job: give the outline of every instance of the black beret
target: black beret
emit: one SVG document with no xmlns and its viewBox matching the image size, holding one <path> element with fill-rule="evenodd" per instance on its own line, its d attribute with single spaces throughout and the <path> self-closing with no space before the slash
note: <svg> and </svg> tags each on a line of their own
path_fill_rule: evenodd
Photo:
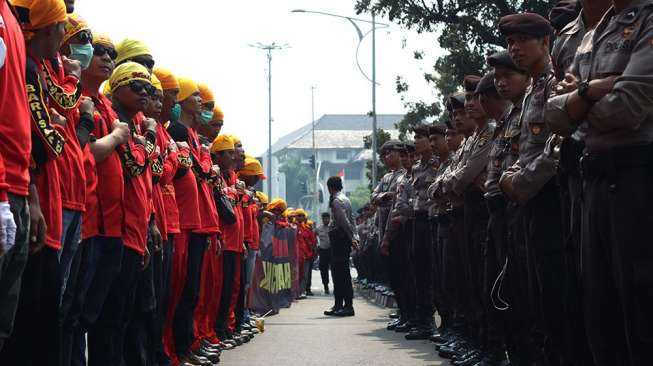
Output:
<svg viewBox="0 0 653 366">
<path fill-rule="evenodd" d="M 414 152 L 415 150 L 415 145 L 413 141 L 406 141 L 404 144 L 406 151 L 410 152 Z"/>
<path fill-rule="evenodd" d="M 381 154 L 384 154 L 389 152 L 392 151 L 400 150 L 402 145 L 401 141 L 395 140 L 389 140 L 382 145 L 380 150 Z"/>
<path fill-rule="evenodd" d="M 549 19 L 552 26 L 557 30 L 555 31 L 560 31 L 567 25 L 578 17 L 582 8 L 582 3 L 578 0 L 561 0 L 552 9 L 549 14 Z"/>
<path fill-rule="evenodd" d="M 510 68 L 523 73 L 524 71 L 518 68 L 514 63 L 510 56 L 509 52 L 504 50 L 493 54 L 487 57 L 487 62 L 489 66 L 494 67 L 501 66 L 505 67 Z"/>
<path fill-rule="evenodd" d="M 413 131 L 415 135 L 425 136 L 428 137 L 429 135 L 429 125 L 425 123 L 421 122 L 412 127 L 412 131 Z"/>
<path fill-rule="evenodd" d="M 464 77 L 464 83 L 463 81 L 465 91 L 468 92 L 473 92 L 476 90 L 476 86 L 477 86 L 481 79 L 481 77 L 476 75 L 468 75 Z"/>
<path fill-rule="evenodd" d="M 479 82 L 475 91 L 475 94 L 482 94 L 494 91 L 496 92 L 496 88 L 494 82 L 494 71 L 490 71 L 481 78 L 480 82 Z"/>
<path fill-rule="evenodd" d="M 439 135 L 444 136 L 446 132 L 446 126 L 441 123 L 437 123 L 437 122 L 430 126 L 429 133 L 431 135 Z"/>
<path fill-rule="evenodd" d="M 451 104 L 453 110 L 459 109 L 463 109 L 464 108 L 465 98 L 465 94 L 463 93 L 455 93 L 451 95 L 448 98 Z"/>
<path fill-rule="evenodd" d="M 520 13 L 518 14 L 513 14 L 502 17 L 499 22 L 499 30 L 503 36 L 507 36 L 513 34 L 524 34 L 538 37 L 549 36 L 553 34 L 553 29 L 549 21 L 545 18 L 538 14 L 532 13 Z"/>
</svg>

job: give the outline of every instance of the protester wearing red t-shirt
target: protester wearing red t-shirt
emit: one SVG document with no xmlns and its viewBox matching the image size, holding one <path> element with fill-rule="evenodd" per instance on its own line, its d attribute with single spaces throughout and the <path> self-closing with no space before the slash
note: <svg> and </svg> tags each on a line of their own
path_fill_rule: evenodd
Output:
<svg viewBox="0 0 653 366">
<path fill-rule="evenodd" d="M 180 88 L 177 99 L 181 109 L 179 121 L 170 123 L 168 130 L 169 134 L 178 144 L 190 151 L 191 168 L 176 176 L 174 183 L 177 202 L 179 208 L 181 233 L 175 238 L 170 300 L 166 319 L 165 346 L 169 355 L 182 361 L 197 361 L 199 356 L 216 357 L 202 349 L 190 349 L 193 344 L 197 346 L 194 328 L 193 314 L 198 302 L 204 257 L 210 237 L 220 234 L 216 207 L 211 195 L 212 189 L 209 184 L 215 180 L 215 176 L 208 148 L 200 143 L 196 130 L 201 110 L 201 100 L 197 84 L 189 78 L 177 78 Z"/>
<path fill-rule="evenodd" d="M 85 334 L 96 322 L 103 308 L 112 285 L 120 272 L 123 251 L 122 224 L 124 217 L 123 199 L 124 191 L 124 180 L 120 157 L 117 148 L 128 141 L 129 127 L 126 123 L 120 122 L 109 99 L 99 92 L 100 85 L 109 79 L 114 68 L 113 56 L 115 56 L 113 42 L 105 35 L 93 33 L 94 55 L 88 68 L 82 71 L 81 82 L 83 96 L 92 100 L 94 105 L 93 120 L 93 130 L 84 151 L 84 161 L 86 184 L 86 205 L 82 216 L 81 253 L 86 270 L 77 274 L 75 265 L 71 266 L 69 285 L 78 289 L 73 296 L 73 303 L 81 305 L 71 307 L 63 323 L 62 343 L 63 365 L 69 366 L 72 359 L 85 359 Z M 89 341 L 98 338 L 93 334 L 89 333 Z M 76 277 L 80 285 L 74 286 L 72 282 Z"/>
<path fill-rule="evenodd" d="M 125 314 L 132 310 L 133 297 L 132 293 L 136 286 L 138 273 L 147 267 L 149 255 L 146 245 L 148 225 L 151 213 L 151 198 L 148 194 L 148 184 L 151 188 L 151 176 L 149 168 L 155 147 L 156 131 L 156 121 L 142 116 L 142 112 L 148 102 L 148 92 L 151 88 L 150 74 L 144 67 L 135 63 L 129 62 L 116 67 L 109 80 L 114 109 L 120 120 L 128 124 L 130 134 L 127 143 L 120 145 L 118 149 L 125 177 L 124 192 L 124 220 L 122 224 L 124 244 L 120 273 L 112 285 L 108 296 L 112 300 L 105 304 L 93 329 L 89 334 L 89 360 L 92 364 L 101 360 L 102 364 L 121 364 L 123 359 L 122 348 L 129 317 Z"/>
<path fill-rule="evenodd" d="M 26 79 L 25 71 L 26 59 L 25 41 L 10 4 L 3 0 L 0 3 L 0 21 L 3 25 L 0 29 L 0 67 L 0 253 L 3 263 L 3 273 L 0 277 L 0 311 L 4 316 L 0 317 L 0 350 L 2 350 L 4 341 L 11 335 L 21 286 L 20 282 L 28 254 L 28 243 L 29 213 L 27 201 L 30 180 L 29 171 L 31 144 L 31 125 L 27 99 L 25 91 Z M 32 198 L 38 198 L 36 194 L 32 194 Z"/>
<path fill-rule="evenodd" d="M 252 284 L 254 270 L 259 250 L 259 241 L 260 237 L 258 221 L 259 207 L 258 201 L 255 199 L 253 187 L 261 180 L 267 179 L 263 173 L 263 169 L 259 161 L 252 157 L 246 157 L 243 166 L 239 169 L 238 174 L 239 178 L 244 182 L 248 190 L 243 197 L 244 220 L 245 234 L 245 244 L 247 247 L 247 256 L 245 259 L 245 264 L 244 287 L 245 297 L 242 323 L 246 329 L 250 321 L 248 306 L 249 290 Z"/>
<path fill-rule="evenodd" d="M 44 59 L 55 57 L 63 37 L 63 23 L 66 19 L 65 7 L 62 3 L 15 1 L 16 14 L 22 14 L 20 21 L 23 25 L 28 57 L 26 61 L 27 69 L 25 75 L 19 70 L 16 76 L 10 76 L 7 82 L 26 81 L 22 88 L 27 90 L 27 104 L 31 116 L 32 146 L 31 153 L 32 161 L 30 194 L 31 254 L 25 265 L 25 257 L 20 255 L 12 260 L 22 257 L 20 265 L 11 269 L 18 274 L 24 264 L 24 269 L 21 280 L 7 285 L 14 288 L 20 286 L 20 296 L 15 319 L 13 334 L 0 334 L 0 342 L 5 341 L 0 356 L 3 364 L 47 364 L 50 360 L 59 358 L 59 348 L 57 342 L 42 342 L 38 352 L 24 353 L 32 344 L 33 335 L 38 333 L 44 339 L 57 339 L 60 284 L 57 251 L 60 247 L 61 231 L 61 211 L 59 177 L 56 162 L 63 152 L 65 142 L 62 132 L 66 123 L 65 119 L 52 110 L 52 103 L 46 91 L 47 86 L 42 68 Z M 9 40 L 8 45 L 18 54 L 10 55 L 12 59 L 1 71 L 13 72 L 18 66 L 13 63 L 26 60 L 21 57 L 22 48 L 16 45 L 17 41 L 14 16 L 4 0 L 2 6 L 2 18 L 7 20 L 8 28 L 0 33 Z M 19 160 L 6 163 L 16 192 L 24 192 L 20 177 L 25 174 L 18 169 L 24 158 L 17 154 L 21 149 L 2 157 Z M 16 84 L 4 86 L 5 80 L 0 80 L 4 94 L 11 98 L 11 94 L 17 93 Z M 12 139 L 20 138 L 20 120 L 5 122 L 18 128 L 18 134 L 9 132 L 8 137 Z M 15 105 L 17 100 L 25 100 L 23 96 L 8 100 L 9 104 L 3 107 L 3 113 L 7 108 L 21 109 Z M 24 215 L 13 217 L 23 226 Z M 8 112 L 9 116 L 21 117 L 21 112 Z M 27 250 L 20 244 L 18 251 Z M 10 304 L 15 297 L 7 299 Z M 24 240 L 21 231 L 20 243 Z M 3 267 L 3 278 L 6 271 Z"/>
<path fill-rule="evenodd" d="M 222 209 L 225 217 L 221 217 L 223 246 L 222 257 L 222 284 L 221 299 L 217 312 L 215 328 L 219 339 L 224 341 L 231 338 L 228 330 L 230 309 L 235 302 L 234 296 L 237 292 L 239 287 L 241 256 L 243 249 L 244 235 L 242 210 L 239 205 L 239 194 L 236 188 L 237 179 L 234 171 L 236 155 L 233 139 L 227 135 L 220 135 L 214 141 L 211 147 L 211 152 L 220 169 L 221 175 L 224 185 L 220 190 L 216 191 L 216 200 L 222 200 L 230 205 L 230 210 Z"/>
</svg>

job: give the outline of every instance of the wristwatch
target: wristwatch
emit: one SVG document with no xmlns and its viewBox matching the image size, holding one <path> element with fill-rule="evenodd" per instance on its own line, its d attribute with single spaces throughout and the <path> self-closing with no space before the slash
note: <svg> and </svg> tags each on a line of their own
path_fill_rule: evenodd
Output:
<svg viewBox="0 0 653 366">
<path fill-rule="evenodd" d="M 592 99 L 588 96 L 590 86 L 588 81 L 584 81 L 580 83 L 579 83 L 577 91 L 578 91 L 578 95 L 582 98 L 588 103 L 593 105 L 596 101 Z"/>
</svg>

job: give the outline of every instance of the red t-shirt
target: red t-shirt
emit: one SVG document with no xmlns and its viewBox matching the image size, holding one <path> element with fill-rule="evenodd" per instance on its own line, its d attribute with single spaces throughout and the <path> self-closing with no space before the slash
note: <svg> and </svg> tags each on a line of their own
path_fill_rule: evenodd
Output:
<svg viewBox="0 0 653 366">
<path fill-rule="evenodd" d="M 61 195 L 63 208 L 75 211 L 83 211 L 85 207 L 85 193 L 86 187 L 85 182 L 84 157 L 76 133 L 79 120 L 79 112 L 77 107 L 81 93 L 81 87 L 76 77 L 65 75 L 60 57 L 55 60 L 45 60 L 42 64 L 51 104 L 59 113 L 68 120 L 63 132 L 66 142 L 62 156 L 57 161 L 58 170 L 66 179 L 61 181 Z"/>
<path fill-rule="evenodd" d="M 88 143 L 83 150 L 84 158 L 84 164 L 86 183 L 86 194 L 85 209 L 82 215 L 82 224 L 81 237 L 83 240 L 100 235 L 99 222 L 98 218 L 100 214 L 98 208 L 97 184 L 96 165 L 95 159 L 90 149 L 90 145 Z"/>
<path fill-rule="evenodd" d="M 258 216 L 259 208 L 257 202 L 252 197 L 245 195 L 242 200 L 242 204 L 244 213 L 244 226 L 245 234 L 244 241 L 249 244 L 249 249 L 254 250 L 259 250 L 260 244 L 260 238 L 258 220 Z"/>
<path fill-rule="evenodd" d="M 314 234 L 308 225 L 304 223 L 298 223 L 297 228 L 298 257 L 303 258 L 303 260 L 308 260 L 312 258 L 315 250 L 316 238 Z"/>
<path fill-rule="evenodd" d="M 236 222 L 232 224 L 227 224 L 223 221 L 221 227 L 222 237 L 224 245 L 223 250 L 241 253 L 245 237 L 244 232 L 244 218 L 242 206 L 240 204 L 238 194 L 235 188 L 236 181 L 234 178 L 235 175 L 228 171 L 229 176 L 226 180 L 222 177 L 219 178 L 223 180 L 223 190 L 222 194 L 226 195 L 232 203 L 236 218 Z"/>
<path fill-rule="evenodd" d="M 166 233 L 180 233 L 179 222 L 179 214 L 175 196 L 173 181 L 178 169 L 179 165 L 180 156 L 183 152 L 176 153 L 172 152 L 167 154 L 166 158 L 163 163 L 163 171 L 159 183 L 163 201 L 163 215 L 165 215 Z M 172 140 L 165 128 L 162 124 L 157 124 L 157 143 L 161 151 L 167 151 L 167 147 Z"/>
<path fill-rule="evenodd" d="M 6 46 L 6 58 L 4 64 L 0 69 L 0 201 L 7 200 L 6 191 L 22 196 L 27 196 L 30 179 L 29 172 L 31 145 L 31 127 L 27 96 L 25 92 L 26 78 L 26 55 L 25 42 L 19 25 L 6 1 L 0 1 L 0 37 Z"/>
<path fill-rule="evenodd" d="M 213 196 L 212 185 L 205 179 L 201 178 L 197 180 L 200 221 L 200 227 L 193 232 L 205 234 L 215 234 L 220 232 L 217 210 Z M 191 128 L 188 128 L 190 152 L 193 156 L 195 169 L 201 169 L 202 174 L 209 174 L 212 170 L 212 161 L 209 153 L 201 149 L 200 141 L 196 131 Z"/>
<path fill-rule="evenodd" d="M 180 229 L 194 231 L 200 228 L 201 224 L 199 208 L 198 193 L 198 186 L 195 175 L 192 168 L 192 161 L 189 150 L 183 148 L 178 155 L 180 174 L 177 174 L 173 180 L 174 190 L 177 205 L 179 214 L 179 221 Z M 183 127 L 176 124 L 171 124 L 169 128 L 177 127 L 181 128 Z M 185 142 L 190 145 L 189 138 L 185 141 L 180 139 L 176 142 Z"/>
<path fill-rule="evenodd" d="M 97 214 L 94 219 L 92 215 L 87 215 L 88 218 L 95 221 L 98 229 L 98 235 L 105 237 L 122 237 L 122 225 L 124 221 L 124 208 L 123 204 L 124 196 L 124 177 L 120 154 L 117 148 L 101 162 L 95 161 L 96 168 L 97 182 L 96 192 L 97 198 Z M 119 119 L 116 114 L 109 99 L 99 93 L 98 96 L 92 98 L 95 105 L 95 128 L 93 134 L 95 138 L 99 139 L 109 134 L 114 120 Z M 84 95 L 91 97 L 85 91 Z M 89 225 L 93 224 L 89 221 Z"/>
<path fill-rule="evenodd" d="M 56 250 L 61 249 L 62 225 L 62 213 L 60 183 L 60 178 L 56 160 L 61 158 L 64 151 L 65 140 L 62 126 L 54 124 L 48 112 L 52 106 L 49 96 L 45 91 L 46 85 L 44 76 L 39 59 L 30 56 L 27 61 L 26 84 L 27 93 L 32 123 L 31 128 L 34 137 L 32 146 L 33 172 L 34 180 L 38 193 L 40 205 L 47 227 L 46 236 L 46 245 Z"/>
<path fill-rule="evenodd" d="M 143 143 L 137 142 L 133 135 L 141 135 L 141 123 L 143 116 L 140 112 L 134 119 L 135 123 L 130 127 L 132 131 L 128 143 L 120 147 L 121 157 L 125 171 L 124 207 L 125 213 L 123 227 L 123 239 L 126 247 L 135 251 L 144 256 L 146 246 L 149 220 L 152 213 L 152 176 L 149 166 L 154 157 L 155 140 Z"/>
</svg>

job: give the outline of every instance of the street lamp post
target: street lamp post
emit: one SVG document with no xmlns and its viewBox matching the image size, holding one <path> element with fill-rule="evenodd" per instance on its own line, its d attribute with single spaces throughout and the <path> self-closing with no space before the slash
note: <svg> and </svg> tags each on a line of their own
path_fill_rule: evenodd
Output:
<svg viewBox="0 0 653 366">
<path fill-rule="evenodd" d="M 314 92 L 316 88 L 313 86 L 311 86 L 311 103 L 312 125 L 312 138 L 313 160 L 313 167 L 315 179 L 315 183 L 313 199 L 313 205 L 314 215 L 313 217 L 317 220 L 319 213 L 318 205 L 319 199 L 318 200 L 319 190 L 319 177 L 317 173 L 319 171 L 317 170 L 318 162 L 317 149 L 315 135 L 315 124 L 314 99 Z"/>
<path fill-rule="evenodd" d="M 371 82 L 372 86 L 372 152 L 373 156 L 372 161 L 372 187 L 375 187 L 378 179 L 377 172 L 378 159 L 377 154 L 377 124 L 376 101 L 376 86 L 378 85 L 376 81 L 376 30 L 378 26 L 385 28 L 389 27 L 389 24 L 380 23 L 376 22 L 374 13 L 372 13 L 372 20 L 361 19 L 323 12 L 317 11 L 312 11 L 301 9 L 296 9 L 291 11 L 293 13 L 307 13 L 316 14 L 340 18 L 347 19 L 355 28 L 359 37 L 359 42 L 358 47 L 359 48 L 364 38 L 370 33 L 372 33 L 372 78 L 370 79 L 363 71 L 358 60 L 358 49 L 356 54 L 358 67 L 365 78 Z M 372 23 L 372 29 L 364 34 L 355 22 Z"/>
<path fill-rule="evenodd" d="M 254 45 L 250 44 L 249 46 L 267 51 L 268 71 L 268 145 L 267 162 L 268 160 L 267 169 L 267 193 L 272 199 L 272 179 L 273 181 L 272 172 L 272 80 L 272 72 L 271 68 L 272 62 L 272 50 L 279 50 L 290 47 L 286 44 L 278 44 L 274 43 L 267 44 L 258 43 Z"/>
</svg>

